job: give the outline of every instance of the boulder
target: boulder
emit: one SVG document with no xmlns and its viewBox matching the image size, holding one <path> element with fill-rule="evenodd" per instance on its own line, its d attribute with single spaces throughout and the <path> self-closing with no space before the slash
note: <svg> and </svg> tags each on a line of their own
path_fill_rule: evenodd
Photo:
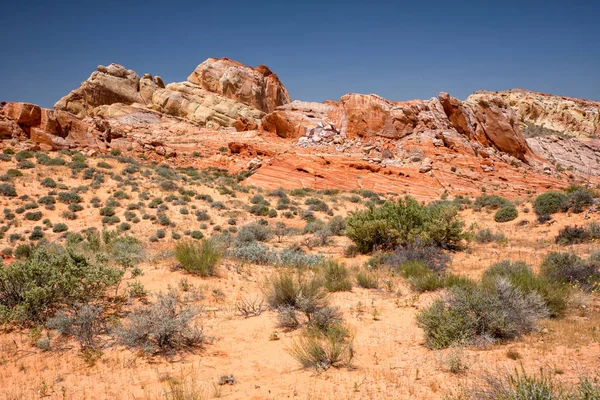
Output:
<svg viewBox="0 0 600 400">
<path fill-rule="evenodd" d="M 3 107 L 3 111 L 6 116 L 11 119 L 18 124 L 25 127 L 31 127 L 40 125 L 41 115 L 41 108 L 36 105 L 28 103 L 9 102 Z"/>
<path fill-rule="evenodd" d="M 61 99 L 55 104 L 54 108 L 58 110 L 65 111 L 75 115 L 79 118 L 83 118 L 89 115 L 93 109 L 101 105 L 109 105 L 115 103 L 123 103 L 128 104 L 145 102 L 144 101 L 139 90 L 140 84 L 140 78 L 134 71 L 125 69 L 123 66 L 116 64 L 111 64 L 107 67 L 103 66 L 98 66 L 98 70 L 91 75 L 79 88 L 72 91 L 66 96 Z"/>
<path fill-rule="evenodd" d="M 188 82 L 196 85 L 208 91 L 247 105 L 266 113 L 274 111 L 277 107 L 291 102 L 290 96 L 278 77 L 268 67 L 261 65 L 256 68 L 249 67 L 235 61 L 225 58 L 218 59 L 211 58 L 198 65 L 188 78 Z"/>
</svg>

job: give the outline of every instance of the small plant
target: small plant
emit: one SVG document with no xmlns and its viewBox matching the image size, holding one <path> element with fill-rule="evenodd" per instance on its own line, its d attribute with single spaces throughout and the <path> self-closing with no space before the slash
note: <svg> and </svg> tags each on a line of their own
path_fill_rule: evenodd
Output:
<svg viewBox="0 0 600 400">
<path fill-rule="evenodd" d="M 188 272 L 200 275 L 204 277 L 209 276 L 214 276 L 216 272 L 216 267 L 222 256 L 222 251 L 213 239 L 208 240 L 202 240 L 200 243 L 188 240 L 178 241 L 175 247 L 175 256 L 182 268 Z"/>
<path fill-rule="evenodd" d="M 0 194 L 1 194 L 6 197 L 16 197 L 17 195 L 16 189 L 13 185 L 5 183 L 0 183 Z"/>
<path fill-rule="evenodd" d="M 584 243 L 590 239 L 590 233 L 585 227 L 573 226 L 566 226 L 561 229 L 555 239 L 556 244 L 566 245 L 579 244 Z"/>
<path fill-rule="evenodd" d="M 314 368 L 318 370 L 325 370 L 331 367 L 349 366 L 353 358 L 354 354 L 352 343 L 352 338 L 349 334 L 346 328 L 341 325 L 337 325 L 329 328 L 324 332 L 318 330 L 314 331 L 309 331 L 293 342 L 289 349 L 290 354 L 305 368 Z"/>
<path fill-rule="evenodd" d="M 52 229 L 54 233 L 66 232 L 68 230 L 68 226 L 66 224 L 62 223 L 58 223 L 54 225 Z"/>
<path fill-rule="evenodd" d="M 350 274 L 344 263 L 339 263 L 331 259 L 330 259 L 323 262 L 320 267 L 320 272 L 324 282 L 324 286 L 329 292 L 348 291 L 352 290 L 352 284 L 350 280 Z"/>
<path fill-rule="evenodd" d="M 374 273 L 366 271 L 361 271 L 356 274 L 357 284 L 361 287 L 367 289 L 377 289 L 379 286 L 377 277 Z"/>
</svg>

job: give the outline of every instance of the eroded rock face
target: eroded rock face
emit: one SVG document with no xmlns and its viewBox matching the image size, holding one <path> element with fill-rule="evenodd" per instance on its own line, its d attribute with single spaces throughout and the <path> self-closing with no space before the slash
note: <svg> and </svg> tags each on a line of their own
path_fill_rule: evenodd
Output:
<svg viewBox="0 0 600 400">
<path fill-rule="evenodd" d="M 247 105 L 266 113 L 272 112 L 279 106 L 289 103 L 291 99 L 287 91 L 277 76 L 268 67 L 261 65 L 256 68 L 249 67 L 235 61 L 225 58 L 218 59 L 210 58 L 196 67 L 193 73 L 188 77 L 188 81 L 208 91 Z"/>
<path fill-rule="evenodd" d="M 581 138 L 599 137 L 600 133 L 600 102 L 596 101 L 547 94 L 518 89 L 496 92 L 478 91 L 469 97 L 474 98 L 492 95 L 500 97 L 506 101 L 516 112 L 520 121 L 533 124 Z"/>
<path fill-rule="evenodd" d="M 527 142 L 534 152 L 545 159 L 549 164 L 554 164 L 556 169 L 572 170 L 576 171 L 586 176 L 600 176 L 600 168 L 598 167 L 600 160 L 600 145 L 592 142 L 588 143 L 574 139 L 555 136 L 542 137 L 528 138 Z"/>
<path fill-rule="evenodd" d="M 117 103 L 131 104 L 134 103 L 145 103 L 139 89 L 140 85 L 140 77 L 132 70 L 127 70 L 123 66 L 116 64 L 111 64 L 108 66 L 98 66 L 98 70 L 91 75 L 79 88 L 72 91 L 66 96 L 61 99 L 55 104 L 54 108 L 58 110 L 65 111 L 75 115 L 80 118 L 88 116 L 95 107 Z"/>
<path fill-rule="evenodd" d="M 339 106 L 330 112 L 328 116 L 336 127 L 340 127 L 342 135 L 349 138 L 375 136 L 379 136 L 394 139 L 400 139 L 410 134 L 433 129 L 448 129 L 447 119 L 437 100 L 423 101 L 418 100 L 405 102 L 390 101 L 376 95 L 348 94 L 341 98 Z"/>
<path fill-rule="evenodd" d="M 491 94 L 471 96 L 464 102 L 452 97 L 446 93 L 441 92 L 439 96 L 440 102 L 453 128 L 470 140 L 475 141 L 484 146 L 494 146 L 499 150 L 519 159 L 526 160 L 533 155 L 524 138 L 519 125 L 516 113 L 500 98 Z"/>
</svg>

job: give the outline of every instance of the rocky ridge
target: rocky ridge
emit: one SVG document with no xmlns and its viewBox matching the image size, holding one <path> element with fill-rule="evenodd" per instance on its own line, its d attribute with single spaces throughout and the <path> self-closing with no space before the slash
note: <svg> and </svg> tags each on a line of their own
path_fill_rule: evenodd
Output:
<svg viewBox="0 0 600 400">
<path fill-rule="evenodd" d="M 382 191 L 409 192 L 423 198 L 437 197 L 444 192 L 467 195 L 489 185 L 517 193 L 538 188 L 563 187 L 571 180 L 594 181 L 600 176 L 600 146 L 587 139 L 596 133 L 597 103 L 579 99 L 567 99 L 560 103 L 559 97 L 521 91 L 476 92 L 463 102 L 443 92 L 429 100 L 391 101 L 376 95 L 347 94 L 339 100 L 320 103 L 293 101 L 278 77 L 265 66 L 252 68 L 231 60 L 211 58 L 200 64 L 185 81 L 165 84 L 160 77 L 147 74 L 142 76 L 117 64 L 101 66 L 79 87 L 57 102 L 52 111 L 27 103 L 4 103 L 0 109 L 0 138 L 24 148 L 50 150 L 76 148 L 93 153 L 117 149 L 180 165 L 217 166 L 234 172 L 248 169 L 254 172 L 247 183 L 270 187 L 337 187 L 343 189 L 368 188 Z M 526 124 L 544 124 L 585 140 L 549 135 L 525 138 Z M 191 157 L 192 153 L 202 154 L 203 158 Z M 227 154 L 217 150 L 228 147 Z"/>
</svg>

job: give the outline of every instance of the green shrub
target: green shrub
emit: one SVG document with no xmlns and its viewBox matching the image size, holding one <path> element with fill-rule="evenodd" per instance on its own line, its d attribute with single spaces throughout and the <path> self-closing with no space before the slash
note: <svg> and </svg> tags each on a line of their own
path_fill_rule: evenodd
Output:
<svg viewBox="0 0 600 400">
<path fill-rule="evenodd" d="M 540 195 L 535 199 L 534 204 L 534 209 L 537 215 L 547 215 L 557 213 L 562 211 L 566 211 L 568 207 L 568 196 L 562 192 L 554 191 L 550 191 Z"/>
<path fill-rule="evenodd" d="M 275 309 L 279 309 L 283 307 L 289 307 L 304 313 L 309 320 L 310 320 L 314 313 L 327 306 L 327 295 L 325 291 L 321 280 L 308 274 L 297 271 L 282 270 L 268 278 L 263 287 L 263 292 L 269 306 Z"/>
<path fill-rule="evenodd" d="M 474 207 L 479 208 L 487 208 L 493 210 L 499 209 L 507 206 L 511 205 L 510 201 L 502 197 L 495 195 L 483 195 L 475 199 Z"/>
<path fill-rule="evenodd" d="M 6 175 L 11 178 L 20 177 L 24 176 L 22 175 L 24 174 L 20 171 L 16 169 L 8 169 Z"/>
<path fill-rule="evenodd" d="M 374 273 L 366 271 L 361 271 L 356 274 L 356 279 L 359 287 L 367 289 L 377 289 L 379 285 L 377 277 Z"/>
<path fill-rule="evenodd" d="M 495 221 L 500 223 L 504 222 L 508 222 L 513 220 L 517 218 L 518 214 L 517 208 L 512 205 L 508 205 L 510 206 L 505 206 L 501 208 L 495 213 L 494 218 Z"/>
<path fill-rule="evenodd" d="M 541 276 L 534 274 L 530 267 L 524 263 L 519 261 L 513 262 L 505 260 L 492 265 L 485 271 L 482 277 L 482 282 L 491 281 L 498 278 L 502 278 L 506 279 L 516 288 L 526 295 L 534 293 L 541 296 L 552 317 L 557 317 L 563 314 L 566 307 L 568 293 L 565 287 L 554 282 L 541 274 Z"/>
<path fill-rule="evenodd" d="M 340 324 L 328 327 L 325 331 L 317 330 L 309 330 L 293 342 L 289 349 L 290 354 L 305 368 L 314 368 L 318 370 L 323 370 L 332 367 L 349 366 L 354 356 L 354 351 L 352 345 L 352 338 L 349 334 L 347 329 Z"/>
<path fill-rule="evenodd" d="M 474 240 L 479 243 L 504 242 L 507 240 L 505 235 L 501 232 L 495 233 L 489 229 L 481 229 L 475 233 Z"/>
<path fill-rule="evenodd" d="M 324 286 L 329 292 L 348 291 L 352 290 L 352 285 L 349 272 L 345 264 L 337 262 L 331 259 L 328 259 L 321 264 L 319 271 L 324 281 Z"/>
<path fill-rule="evenodd" d="M 0 183 L 0 194 L 7 197 L 16 197 L 17 195 L 16 189 L 13 185 L 5 183 Z"/>
<path fill-rule="evenodd" d="M 564 252 L 552 252 L 546 256 L 541 265 L 540 270 L 541 275 L 551 281 L 561 284 L 573 284 L 578 286 L 585 290 L 591 290 L 600 280 L 600 263 L 593 259 L 592 257 L 587 261 L 572 253 Z"/>
<path fill-rule="evenodd" d="M 555 239 L 555 243 L 563 245 L 579 244 L 587 242 L 591 237 L 590 233 L 585 227 L 573 226 L 566 226 L 561 229 Z"/>
<path fill-rule="evenodd" d="M 40 182 L 41 186 L 49 188 L 55 188 L 57 187 L 57 183 L 51 178 L 47 177 L 49 178 L 45 178 Z"/>
<path fill-rule="evenodd" d="M 54 225 L 52 230 L 56 233 L 64 232 L 68 230 L 68 226 L 66 224 L 62 223 L 58 223 Z"/>
<path fill-rule="evenodd" d="M 346 219 L 346 234 L 357 246 L 361 252 L 366 253 L 376 249 L 391 250 L 399 246 L 404 246 L 418 241 L 424 245 L 430 244 L 445 248 L 456 249 L 467 236 L 463 230 L 464 223 L 457 217 L 457 209 L 452 206 L 441 205 L 429 207 L 420 204 L 414 199 L 408 196 L 404 200 L 400 200 L 396 203 L 386 202 L 380 207 L 373 206 L 366 210 L 356 212 Z"/>
<path fill-rule="evenodd" d="M 272 265 L 277 263 L 277 254 L 269 249 L 267 246 L 259 242 L 251 242 L 238 245 L 229 251 L 228 255 L 233 258 L 238 260 L 260 265 Z"/>
<path fill-rule="evenodd" d="M 15 156 L 15 158 L 17 161 L 21 161 L 35 157 L 33 156 L 35 155 L 31 152 L 26 150 L 21 150 L 23 151 L 19 151 Z"/>
<path fill-rule="evenodd" d="M 43 215 L 41 211 L 37 211 L 33 212 L 30 211 L 30 212 L 25 213 L 24 217 L 26 220 L 37 221 L 41 220 L 41 219 Z"/>
<path fill-rule="evenodd" d="M 216 272 L 216 267 L 222 256 L 222 251 L 214 240 L 202 240 L 200 243 L 188 240 L 177 241 L 175 248 L 175 257 L 181 265 L 184 270 L 191 273 L 197 274 L 204 277 L 209 276 L 214 276 Z"/>
<path fill-rule="evenodd" d="M 5 321 L 13 321 L 18 323 L 41 322 L 60 308 L 90 301 L 105 296 L 106 289 L 116 284 L 122 278 L 122 271 L 99 263 L 92 263 L 86 258 L 55 245 L 38 246 L 25 261 L 18 261 L 0 270 L 0 315 L 4 316 Z"/>
<path fill-rule="evenodd" d="M 569 192 L 568 196 L 569 208 L 575 213 L 579 213 L 583 212 L 584 208 L 590 206 L 594 204 L 594 199 L 593 192 L 586 188 L 581 188 L 576 190 Z"/>
<path fill-rule="evenodd" d="M 469 288 L 453 287 L 445 298 L 436 301 L 417 315 L 417 324 L 425 331 L 427 347 L 438 349 L 444 348 L 456 345 L 470 345 L 480 341 L 510 340 L 535 329 L 538 319 L 546 317 L 549 313 L 540 296 L 535 293 L 524 294 L 506 279 L 502 278 L 497 278 L 485 284 Z"/>
</svg>

